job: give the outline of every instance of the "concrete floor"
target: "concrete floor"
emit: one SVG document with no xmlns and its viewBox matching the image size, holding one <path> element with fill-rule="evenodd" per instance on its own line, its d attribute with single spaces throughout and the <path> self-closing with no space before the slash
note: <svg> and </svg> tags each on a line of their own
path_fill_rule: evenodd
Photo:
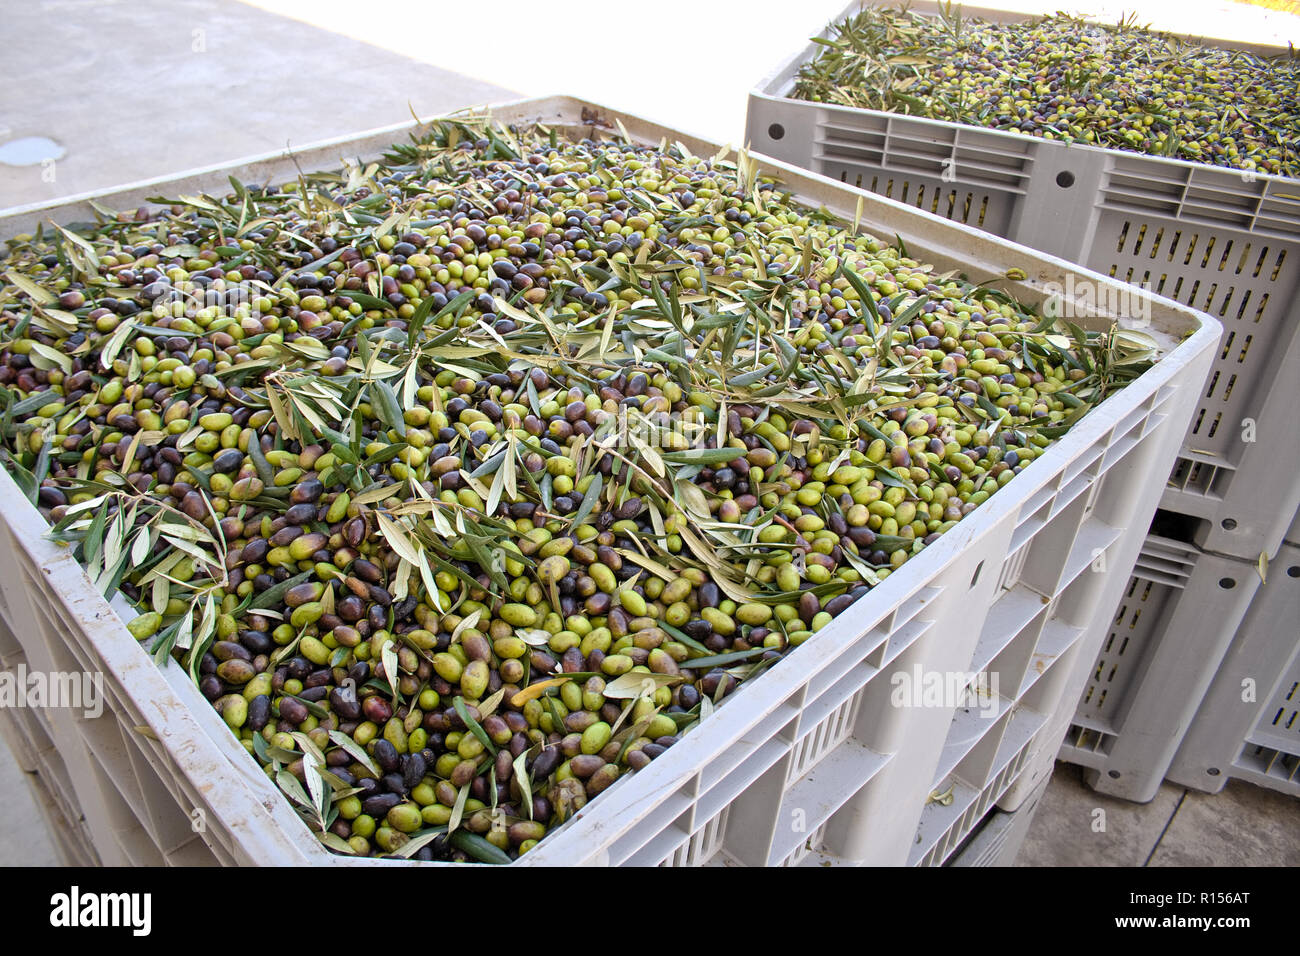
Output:
<svg viewBox="0 0 1300 956">
<path fill-rule="evenodd" d="M 1300 867 L 1300 800 L 1233 779 L 1220 794 L 1210 795 L 1164 783 L 1154 800 L 1142 806 L 1101 795 L 1083 785 L 1081 768 L 1058 763 L 1014 865 L 1021 867 Z M 0 865 L 57 866 L 60 859 L 24 775 L 7 761 L 0 765 L 0 804 L 8 809 L 0 829 Z M 1104 829 L 1097 829 L 1098 810 L 1104 811 Z"/>
<path fill-rule="evenodd" d="M 43 816 L 34 799 L 32 788 L 28 786 L 26 777 L 9 758 L 0 763 L 0 802 L 6 809 L 4 822 L 0 826 L 0 866 L 58 866 L 60 861 Z M 0 756 L 9 757 L 7 747 L 0 741 Z"/>
<path fill-rule="evenodd" d="M 1164 783 L 1150 804 L 1136 804 L 1098 794 L 1084 785 L 1080 767 L 1059 763 L 1038 807 L 1015 866 L 1206 867 L 1300 866 L 1300 800 L 1233 779 L 1217 796 Z M 1105 830 L 1095 828 L 1100 820 Z"/>
<path fill-rule="evenodd" d="M 0 144 L 26 137 L 46 137 L 58 145 L 51 155 L 25 167 L 0 164 L 0 208 L 50 199 L 213 164 L 398 123 L 415 114 L 425 116 L 519 96 L 506 87 L 467 78 L 422 61 L 361 42 L 348 33 L 336 33 L 227 0 L 40 0 L 5 6 L 5 56 L 0 59 Z"/>
<path fill-rule="evenodd" d="M 491 24 L 474 19 L 474 36 L 439 4 L 394 0 L 369 10 L 347 0 L 79 0 L 38 0 L 5 6 L 6 55 L 0 59 L 0 148 L 26 137 L 46 137 L 55 143 L 24 166 L 0 164 L 0 208 L 46 200 L 395 123 L 407 118 L 524 95 L 570 93 L 736 143 L 743 137 L 745 95 L 760 77 L 845 6 L 847 0 L 664 1 L 651 6 L 554 1 L 540 17 L 534 1 L 496 0 Z M 1151 804 L 1139 806 L 1103 797 L 1083 787 L 1077 768 L 1061 766 L 1049 787 L 1019 860 L 1019 865 L 1297 865 L 1300 861 L 1300 802 L 1235 781 L 1218 797 L 1166 786 Z M 1079 0 L 1068 9 L 1118 14 L 1139 6 L 1141 18 L 1161 28 L 1261 42 L 1300 41 L 1300 17 L 1218 0 Z M 10 760 L 0 760 L 0 864 L 54 864 L 57 857 L 22 774 Z M 522 24 L 536 57 L 506 60 L 502 38 Z M 1005 8 L 1047 13 L 1061 6 L 1059 0 L 1002 0 Z M 1095 808 L 1106 809 L 1107 830 L 1099 835 L 1091 829 Z M 557 51 L 582 48 L 561 71 Z"/>
</svg>

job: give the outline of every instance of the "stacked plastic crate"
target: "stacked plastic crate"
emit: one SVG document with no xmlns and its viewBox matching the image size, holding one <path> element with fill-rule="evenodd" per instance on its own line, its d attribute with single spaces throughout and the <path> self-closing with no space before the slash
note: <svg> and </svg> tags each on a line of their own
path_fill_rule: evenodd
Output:
<svg viewBox="0 0 1300 956">
<path fill-rule="evenodd" d="M 1295 715 L 1297 616 L 1282 579 L 1295 562 L 1282 537 L 1300 502 L 1300 431 L 1291 419 L 1290 403 L 1300 391 L 1300 182 L 1289 179 L 882 112 L 788 99 L 799 66 L 818 54 L 810 43 L 767 76 L 750 97 L 746 139 L 754 148 L 848 184 L 1059 256 L 1214 315 L 1225 329 L 1153 524 L 1083 694 L 1060 757 L 1089 768 L 1088 780 L 1100 791 L 1141 802 L 1153 798 L 1213 680 L 1198 726 L 1225 732 L 1231 677 L 1214 678 L 1221 663 L 1260 670 L 1254 716 L 1233 705 L 1237 752 L 1229 759 L 1206 728 L 1180 757 L 1178 780 L 1206 789 L 1230 774 L 1296 786 L 1300 721 Z M 1031 18 L 1003 11 L 965 7 L 962 15 L 1007 23 Z M 1281 737 L 1254 726 L 1277 718 L 1285 724 Z M 938 15 L 938 3 L 911 3 L 913 12 Z M 1282 54 L 1285 48 L 1233 45 L 1253 53 Z M 1262 558 L 1276 566 L 1266 585 L 1257 568 Z M 871 4 L 853 2 L 834 23 Z M 1260 603 L 1279 610 L 1251 608 L 1258 591 Z"/>
<path fill-rule="evenodd" d="M 1300 643 L 1296 640 L 1300 624 L 1300 514 L 1296 518 L 1277 554 L 1268 565 L 1258 591 L 1166 775 L 1173 782 L 1207 792 L 1219 792 L 1230 778 L 1238 778 L 1300 797 Z"/>
<path fill-rule="evenodd" d="M 1111 624 L 1059 756 L 1086 768 L 1085 780 L 1098 791 L 1142 803 L 1154 798 L 1199 710 L 1214 724 L 1213 705 L 1207 691 L 1261 591 L 1260 561 L 1231 557 L 1199 548 L 1193 543 L 1202 522 L 1169 511 L 1159 512 Z M 1297 643 L 1294 613 L 1289 631 L 1276 628 L 1276 615 L 1254 630 L 1265 653 L 1294 654 Z M 1258 680 L 1271 684 L 1273 676 L 1260 676 Z"/>
</svg>

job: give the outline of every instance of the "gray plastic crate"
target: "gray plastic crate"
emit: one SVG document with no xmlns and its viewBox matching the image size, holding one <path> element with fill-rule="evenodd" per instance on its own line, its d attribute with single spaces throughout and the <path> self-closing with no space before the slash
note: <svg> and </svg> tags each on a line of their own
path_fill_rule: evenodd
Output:
<svg viewBox="0 0 1300 956">
<path fill-rule="evenodd" d="M 1287 519 L 1300 505 L 1300 470 L 1279 465 L 1300 461 L 1300 428 L 1296 427 L 1292 409 L 1300 388 L 1300 290 L 1289 311 L 1283 337 L 1260 335 L 1230 315 L 1223 320 L 1225 332 L 1186 440 L 1162 498 L 1161 507 L 1203 519 L 1193 538 L 1201 548 L 1253 561 L 1262 553 L 1274 557 L 1284 539 L 1300 539 L 1300 527 L 1286 528 Z M 1246 352 L 1260 346 L 1272 352 L 1265 367 L 1252 368 Z M 1256 381 L 1249 400 L 1237 403 L 1237 384 Z M 1299 255 L 1288 266 L 1292 279 L 1300 279 Z M 1218 424 L 1216 436 L 1207 434 Z M 1196 435 L 1205 431 L 1207 442 Z"/>
<path fill-rule="evenodd" d="M 1269 566 L 1266 581 L 1257 593 L 1168 772 L 1169 780 L 1205 792 L 1219 792 L 1231 777 L 1300 797 L 1300 546 L 1286 544 Z"/>
<path fill-rule="evenodd" d="M 1194 539 L 1200 548 L 1245 559 L 1275 553 L 1282 540 L 1282 520 L 1300 506 L 1300 472 L 1275 463 L 1300 460 L 1300 432 L 1286 419 L 1279 399 L 1300 391 L 1300 181 L 1151 156 L 897 114 L 789 99 L 797 72 L 820 48 L 810 42 L 761 81 L 749 98 L 746 139 L 753 149 L 852 185 L 1053 254 L 1215 315 L 1224 325 L 1223 337 L 1162 501 L 1162 507 L 1204 519 Z M 962 15 L 1006 23 L 1031 19 L 1028 15 L 964 6 Z M 1265 54 L 1287 53 L 1283 47 L 1220 43 L 1224 46 Z M 911 3 L 915 13 L 938 14 L 937 2 Z M 834 23 L 872 4 L 855 0 Z"/>
<path fill-rule="evenodd" d="M 1151 532 L 1146 539 L 1058 755 L 1059 759 L 1085 767 L 1085 782 L 1102 793 L 1138 802 L 1152 800 L 1261 582 L 1254 564 L 1205 552 L 1185 541 Z"/>
</svg>

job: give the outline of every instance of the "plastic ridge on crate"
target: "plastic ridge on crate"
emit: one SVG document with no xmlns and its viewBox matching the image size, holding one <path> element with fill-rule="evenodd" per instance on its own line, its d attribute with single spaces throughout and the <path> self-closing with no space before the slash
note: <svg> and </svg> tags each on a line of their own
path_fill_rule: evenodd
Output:
<svg viewBox="0 0 1300 956">
<path fill-rule="evenodd" d="M 1202 551 L 1186 541 L 1161 536 L 1158 526 L 1146 539 L 1082 694 L 1058 758 L 1085 767 L 1085 781 L 1100 792 L 1141 803 L 1153 799 L 1216 671 L 1259 586 L 1259 577 L 1254 564 Z"/>
<path fill-rule="evenodd" d="M 1039 555 L 1060 549 L 1048 539 L 1038 543 L 1036 553 L 1014 552 L 1003 567 L 1003 594 L 987 615 L 971 671 L 996 675 L 1002 687 L 1010 687 L 1017 700 L 1008 725 L 1000 740 L 990 733 L 972 747 L 969 731 L 959 731 L 959 725 L 971 722 L 959 714 L 949 738 L 949 751 L 956 736 L 960 761 L 941 763 L 932 799 L 927 803 L 910 860 L 925 865 L 942 865 L 994 806 L 1010 813 L 1030 802 L 1053 771 L 1056 751 L 1072 716 L 1068 703 L 1078 699 L 1109 624 L 1109 617 L 1098 610 L 1116 605 L 1126 578 L 1105 572 L 1116 567 L 1132 568 L 1142 540 L 1108 525 L 1084 521 L 1063 564 L 1064 575 L 1041 565 Z M 1086 517 L 1094 514 L 1108 492 L 1105 483 L 1091 483 L 1079 506 Z"/>
<path fill-rule="evenodd" d="M 1137 555 L 1138 542 L 1124 531 L 1148 524 L 1220 333 L 1215 319 L 1152 296 L 1150 333 L 1167 351 L 1160 362 L 1088 415 L 1004 489 L 777 665 L 737 691 L 715 714 L 643 770 L 619 780 L 515 864 L 790 864 L 818 860 L 899 865 L 914 861 L 918 833 L 939 834 L 925 855 L 940 861 L 963 841 L 987 810 L 1055 745 L 1040 734 L 1073 708 L 1069 688 L 1096 651 L 1108 613 Z M 96 595 L 70 555 L 43 537 L 44 522 L 5 475 L 0 480 L 0 598 L 31 667 L 103 672 L 109 701 L 98 721 L 51 710 L 55 741 L 71 772 L 71 784 L 102 862 L 361 865 L 441 865 L 355 860 L 326 852 L 178 666 L 157 667 L 121 624 L 131 609 Z M 1046 284 L 1074 277 L 1118 292 L 1120 283 L 881 197 L 863 197 L 837 182 L 758 156 L 800 200 L 851 222 L 859 210 L 862 230 L 905 237 L 910 254 L 938 267 L 991 276 L 1022 268 L 1027 278 L 1005 282 L 1017 299 L 1042 305 Z M 414 127 L 404 124 L 360 136 L 127 187 L 96 197 L 105 206 L 133 208 L 161 192 L 225 191 L 228 171 L 259 182 L 378 153 Z M 1000 669 L 998 717 L 975 729 L 969 748 L 949 735 L 973 731 L 947 707 L 897 707 L 891 678 L 900 673 L 966 672 L 977 658 Z M 640 142 L 679 141 L 701 156 L 717 153 L 717 144 L 578 100 L 551 97 L 493 107 L 499 121 L 613 133 L 616 119 Z M 88 196 L 0 215 L 0 237 L 31 228 L 37 220 L 73 221 L 89 217 Z M 963 800 L 960 820 L 922 820 L 944 755 Z M 1083 324 L 1112 322 L 1105 311 Z"/>
<path fill-rule="evenodd" d="M 1300 392 L 1300 180 L 1237 170 L 894 113 L 789 99 L 799 67 L 821 48 L 811 41 L 765 77 L 749 97 L 746 142 L 761 153 L 1072 261 L 1216 316 L 1225 330 L 1160 506 L 1205 519 L 1194 541 L 1203 549 L 1247 559 L 1277 553 L 1284 521 L 1300 506 L 1300 472 L 1275 463 L 1300 460 L 1300 432 L 1290 420 L 1289 402 Z M 1006 24 L 1031 19 L 1031 15 L 963 6 L 962 15 Z M 1285 47 L 1219 43 L 1261 54 L 1286 54 Z M 854 1 L 820 35 L 863 7 L 897 5 Z M 908 5 L 913 12 L 937 16 L 940 4 L 923 0 Z"/>
<path fill-rule="evenodd" d="M 1009 812 L 999 809 L 991 810 L 967 840 L 955 850 L 946 865 L 957 867 L 1012 866 L 1027 835 L 1039 805 L 1050 781 L 1050 777 L 1038 782 L 1018 810 Z"/>
<path fill-rule="evenodd" d="M 78 804 L 71 790 L 63 760 L 52 740 L 44 713 L 37 709 L 19 705 L 0 707 L 0 735 L 9 749 L 41 813 L 60 859 L 64 865 L 98 865 L 100 861 L 95 852 Z M 27 667 L 25 654 L 10 630 L 10 612 L 0 593 L 0 669 L 15 675 Z"/>
<path fill-rule="evenodd" d="M 1232 777 L 1300 797 L 1300 546 L 1286 544 L 1268 566 L 1265 583 L 1261 584 L 1185 736 L 1166 777 L 1176 783 L 1207 792 L 1218 793 Z"/>
</svg>

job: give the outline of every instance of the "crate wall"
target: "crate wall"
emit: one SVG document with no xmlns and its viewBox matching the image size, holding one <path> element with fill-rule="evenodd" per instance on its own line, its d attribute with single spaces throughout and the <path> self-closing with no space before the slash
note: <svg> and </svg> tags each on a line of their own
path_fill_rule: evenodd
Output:
<svg viewBox="0 0 1300 956">
<path fill-rule="evenodd" d="M 1300 797 L 1300 545 L 1284 544 L 1275 560 L 1268 564 L 1265 577 L 1184 738 L 1169 771 L 1169 780 L 1206 792 L 1219 792 L 1231 777 Z"/>
</svg>

